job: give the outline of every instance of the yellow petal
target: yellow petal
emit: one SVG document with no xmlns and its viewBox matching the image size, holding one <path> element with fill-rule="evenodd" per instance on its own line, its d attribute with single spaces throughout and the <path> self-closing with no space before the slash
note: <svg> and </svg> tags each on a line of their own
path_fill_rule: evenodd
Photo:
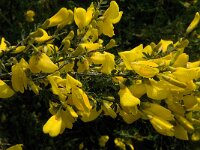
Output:
<svg viewBox="0 0 200 150">
<path fill-rule="evenodd" d="M 120 56 L 123 60 L 125 64 L 127 69 L 130 70 L 132 70 L 132 68 L 130 64 L 132 62 L 139 60 L 143 60 L 144 55 L 142 54 L 143 50 L 143 46 L 141 43 L 140 45 L 136 47 L 129 51 L 120 52 L 119 54 Z"/>
<path fill-rule="evenodd" d="M 0 80 L 0 98 L 8 98 L 13 96 L 14 94 L 14 92 L 4 81 Z"/>
<path fill-rule="evenodd" d="M 183 53 L 179 55 L 176 60 L 172 66 L 175 67 L 186 67 L 187 65 L 187 63 L 189 59 L 189 56 L 185 53 Z"/>
<path fill-rule="evenodd" d="M 134 109 L 133 108 L 139 104 L 140 104 L 140 100 L 134 96 L 132 94 L 128 88 L 126 87 L 123 88 L 122 87 L 118 93 L 120 97 L 120 104 L 123 109 L 128 113 L 135 113 Z"/>
<path fill-rule="evenodd" d="M 3 36 L 1 39 L 0 47 L 0 51 L 2 51 L 6 50 L 7 46 L 6 41 L 5 43 L 5 38 Z"/>
<path fill-rule="evenodd" d="M 61 117 L 59 116 L 53 115 L 45 124 L 43 127 L 43 131 L 45 134 L 49 134 L 50 136 L 54 137 L 58 135 L 59 135 L 60 131 L 61 131 L 62 121 Z"/>
<path fill-rule="evenodd" d="M 160 47 L 162 50 L 162 52 L 166 52 L 169 45 L 174 43 L 172 42 L 174 41 L 166 40 L 161 39 L 161 40 L 158 44 L 158 45 L 161 44 L 161 47 Z"/>
<path fill-rule="evenodd" d="M 15 145 L 10 147 L 5 150 L 22 150 L 22 148 L 23 144 L 17 144 Z"/>
<path fill-rule="evenodd" d="M 42 26 L 44 28 L 46 28 L 56 26 L 59 28 L 62 28 L 68 24 L 71 24 L 73 20 L 73 12 L 71 10 L 67 10 L 67 8 L 61 8 L 55 15 L 50 18 L 46 20 Z"/>
<path fill-rule="evenodd" d="M 97 108 L 93 108 L 92 110 L 91 108 L 89 115 L 84 114 L 83 116 L 82 114 L 81 120 L 84 122 L 89 122 L 94 120 L 101 114 L 102 110 L 101 108 L 98 112 L 96 109 Z"/>
<path fill-rule="evenodd" d="M 141 116 L 140 113 L 137 113 L 133 115 L 134 114 L 130 114 L 122 110 L 120 110 L 119 114 L 122 118 L 127 124 L 130 124 L 134 122 L 139 119 L 140 119 Z"/>
<path fill-rule="evenodd" d="M 174 128 L 175 132 L 174 131 L 174 136 L 179 139 L 184 140 L 188 140 L 188 136 L 187 132 L 181 125 L 177 124 Z"/>
<path fill-rule="evenodd" d="M 139 98 L 146 93 L 146 87 L 144 83 L 136 83 L 132 84 L 132 85 L 128 87 L 131 92 L 135 97 Z"/>
<path fill-rule="evenodd" d="M 105 52 L 104 51 L 105 59 L 102 65 L 101 72 L 105 74 L 111 74 L 111 71 L 114 69 L 115 65 L 115 59 L 114 61 L 115 56 L 114 55 L 110 53 Z"/>
<path fill-rule="evenodd" d="M 35 55 L 31 56 L 30 60 L 29 61 L 29 66 L 32 73 L 37 73 L 41 72 L 46 73 L 51 73 L 56 71 L 57 69 L 58 71 L 58 66 L 54 64 L 48 56 L 44 53 L 43 53 L 39 55 Z"/>
<path fill-rule="evenodd" d="M 143 77 L 147 78 L 151 78 L 158 74 L 159 73 L 159 69 L 151 67 L 151 66 L 146 65 L 142 63 L 141 64 L 139 60 L 138 62 L 133 62 L 130 64 L 132 69 L 138 74 Z"/>
<path fill-rule="evenodd" d="M 111 1 L 110 4 L 109 8 L 107 9 L 103 15 L 106 19 L 114 19 L 118 17 L 119 15 L 119 7 L 117 3 L 115 1 Z"/>
<path fill-rule="evenodd" d="M 168 121 L 173 120 L 174 120 L 174 115 L 172 115 L 171 111 L 160 105 L 155 103 L 144 102 L 143 105 L 146 107 L 142 110 L 149 115 L 153 115 L 151 116 L 155 115 L 165 120 L 170 120 Z"/>
<path fill-rule="evenodd" d="M 200 16 L 198 12 L 197 11 L 194 18 L 186 30 L 186 32 L 188 35 L 191 31 L 192 33 L 192 29 L 193 31 L 197 26 L 200 20 Z"/>
<path fill-rule="evenodd" d="M 161 118 L 156 116 L 152 116 L 152 118 L 150 120 L 151 123 L 154 128 L 158 133 L 169 136 L 174 136 L 174 131 L 173 127 L 174 127 L 171 123 Z"/>
<path fill-rule="evenodd" d="M 44 29 L 40 28 L 38 28 L 37 31 L 30 33 L 30 37 L 33 37 L 36 42 L 40 43 L 50 40 L 52 37 L 48 35 L 48 34 Z"/>
<path fill-rule="evenodd" d="M 86 26 L 86 10 L 82 8 L 75 8 L 74 11 L 74 18 L 75 22 L 79 29 L 81 29 Z"/>
<path fill-rule="evenodd" d="M 104 115 L 107 115 L 113 118 L 116 118 L 117 116 L 116 112 L 111 108 L 112 102 L 103 101 L 103 105 L 102 108 L 104 112 Z"/>
<path fill-rule="evenodd" d="M 147 96 L 150 98 L 151 98 L 155 100 L 161 100 L 166 98 L 170 96 L 170 92 L 168 88 L 164 83 L 163 81 L 156 81 L 152 79 L 149 79 L 150 83 L 145 84 L 147 92 Z"/>
<path fill-rule="evenodd" d="M 106 35 L 110 37 L 113 37 L 115 35 L 114 32 L 114 28 L 113 24 L 109 21 L 104 21 L 102 25 L 103 30 L 102 30 L 104 35 Z"/>
</svg>

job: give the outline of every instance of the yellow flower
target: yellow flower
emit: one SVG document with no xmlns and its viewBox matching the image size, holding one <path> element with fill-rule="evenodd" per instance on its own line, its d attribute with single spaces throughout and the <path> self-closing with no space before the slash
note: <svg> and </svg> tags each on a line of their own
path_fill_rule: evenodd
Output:
<svg viewBox="0 0 200 150">
<path fill-rule="evenodd" d="M 126 67 L 128 70 L 132 70 L 132 68 L 130 64 L 132 62 L 140 60 L 144 60 L 143 56 L 144 58 L 144 56 L 142 52 L 143 52 L 143 46 L 141 43 L 140 45 L 136 47 L 129 51 L 120 52 L 119 55 L 123 60 L 123 63 L 124 61 Z"/>
<path fill-rule="evenodd" d="M 139 98 L 146 93 L 146 89 L 145 84 L 140 81 L 142 80 L 138 81 L 135 81 L 137 82 L 128 87 L 130 91 L 135 97 Z"/>
<path fill-rule="evenodd" d="M 48 19 L 43 23 L 42 28 L 45 28 L 43 29 L 55 26 L 58 26 L 56 27 L 60 29 L 62 28 L 68 24 L 71 24 L 73 21 L 73 11 L 69 10 L 66 8 L 61 8 L 55 15 Z"/>
<path fill-rule="evenodd" d="M 177 124 L 174 128 L 175 132 L 174 131 L 174 136 L 179 139 L 184 140 L 188 140 L 188 136 L 187 132 L 181 125 Z"/>
<path fill-rule="evenodd" d="M 101 68 L 101 72 L 107 74 L 111 74 L 111 72 L 114 68 L 115 67 L 115 63 L 114 58 L 116 57 L 112 54 L 107 52 L 102 53 L 98 52 L 95 52 L 90 58 L 93 63 L 96 64 L 102 64 Z"/>
<path fill-rule="evenodd" d="M 29 66 L 32 73 L 40 73 L 38 72 L 47 73 L 52 73 L 56 71 L 57 69 L 58 71 L 58 66 L 54 64 L 48 56 L 44 53 L 37 55 L 32 55 L 29 61 Z"/>
<path fill-rule="evenodd" d="M 72 98 L 71 96 L 73 104 L 81 113 L 88 115 L 89 114 L 94 115 L 90 113 L 90 111 L 92 108 L 92 107 L 89 101 L 88 97 L 85 92 L 81 89 L 77 87 L 72 87 L 71 92 L 72 90 Z"/>
<path fill-rule="evenodd" d="M 155 66 L 149 66 L 152 64 L 156 66 L 157 66 L 157 64 L 153 62 L 143 61 L 136 61 L 138 62 L 133 62 L 130 64 L 132 69 L 133 70 L 138 74 L 143 77 L 146 78 L 151 78 L 158 74 L 159 73 L 159 69 L 154 67 Z"/>
<path fill-rule="evenodd" d="M 61 116 L 55 115 L 53 115 L 45 124 L 43 127 L 43 131 L 46 135 L 47 133 L 51 136 L 54 137 L 58 135 L 60 133 L 62 125 L 62 120 Z"/>
<path fill-rule="evenodd" d="M 42 28 L 38 28 L 35 32 L 30 33 L 30 37 L 32 37 L 36 42 L 41 43 L 49 40 L 53 37 L 51 36 L 49 36 L 47 32 L 43 29 Z"/>
<path fill-rule="evenodd" d="M 120 104 L 124 111 L 126 111 L 128 113 L 135 113 L 135 108 L 139 103 L 140 105 L 140 101 L 137 97 L 133 96 L 129 89 L 127 87 L 123 87 L 123 89 L 122 87 L 118 93 L 120 97 Z"/>
<path fill-rule="evenodd" d="M 26 21 L 29 22 L 33 22 L 34 20 L 35 12 L 32 10 L 28 10 L 25 14 Z"/>
<path fill-rule="evenodd" d="M 94 108 L 90 110 L 89 114 L 83 113 L 80 114 L 82 115 L 81 120 L 84 122 L 89 122 L 94 120 L 101 114 L 102 110 L 103 109 L 101 109 L 97 111 L 96 108 Z"/>
<path fill-rule="evenodd" d="M 99 140 L 98 138 L 99 146 L 101 147 L 105 147 L 105 146 L 109 139 L 109 136 L 107 135 L 102 135 L 104 136 L 100 136 Z"/>
<path fill-rule="evenodd" d="M 58 110 L 60 111 L 56 114 L 50 117 L 48 121 L 47 121 L 43 127 L 43 131 L 45 134 L 49 134 L 52 137 L 54 137 L 58 135 L 63 133 L 66 127 L 67 128 L 72 129 L 73 125 L 73 124 L 75 121 L 75 120 L 69 112 L 68 110 Z"/>
<path fill-rule="evenodd" d="M 83 60 L 78 61 L 77 65 L 78 67 L 77 71 L 78 73 L 85 72 L 89 70 L 89 61 L 88 60 L 84 58 Z"/>
<path fill-rule="evenodd" d="M 103 47 L 101 43 L 100 43 L 86 42 L 85 43 L 81 43 L 81 46 L 85 48 L 87 52 L 89 52 L 93 51 L 98 50 Z"/>
<path fill-rule="evenodd" d="M 140 119 L 141 116 L 139 112 L 135 113 L 137 114 L 132 114 L 128 113 L 123 110 L 120 109 L 119 115 L 121 116 L 124 121 L 128 124 L 130 124 L 134 122 L 139 119 Z"/>
<path fill-rule="evenodd" d="M 171 111 L 160 105 L 155 103 L 144 102 L 143 104 L 144 108 L 142 109 L 143 111 L 144 112 L 149 115 L 155 115 L 165 120 L 169 120 L 170 121 L 174 120 L 174 115 L 172 115 Z"/>
<path fill-rule="evenodd" d="M 111 108 L 111 105 L 114 103 L 106 101 L 104 99 L 102 107 L 104 114 L 105 115 L 107 115 L 113 118 L 116 118 L 117 116 L 116 112 Z"/>
<path fill-rule="evenodd" d="M 85 27 L 90 23 L 93 16 L 94 10 L 94 6 L 92 2 L 90 6 L 87 10 L 87 12 L 85 9 L 81 8 L 75 8 L 74 11 L 74 18 L 75 22 L 79 29 L 81 29 Z"/>
<path fill-rule="evenodd" d="M 1 38 L 0 49 L 0 54 L 4 51 L 6 51 L 7 47 L 7 45 L 5 41 L 5 38 L 3 37 Z"/>
<path fill-rule="evenodd" d="M 163 51 L 161 52 L 166 52 L 169 45 L 174 43 L 172 42 L 174 41 L 166 40 L 161 39 L 161 40 L 158 44 L 158 45 L 161 44 L 160 49 Z"/>
<path fill-rule="evenodd" d="M 14 94 L 14 92 L 4 81 L 0 80 L 0 98 L 8 98 L 13 96 Z"/>
<path fill-rule="evenodd" d="M 145 86 L 146 86 L 147 94 L 148 97 L 153 99 L 156 100 L 161 100 L 166 98 L 170 96 L 170 92 L 168 88 L 168 87 L 165 82 L 162 81 L 164 80 L 158 81 L 153 80 L 155 79 L 149 79 L 150 83 L 146 83 Z"/>
<path fill-rule="evenodd" d="M 16 92 L 21 91 L 19 92 L 24 93 L 24 89 L 27 89 L 28 79 L 26 75 L 25 71 L 28 67 L 28 63 L 22 58 L 19 63 L 16 64 L 12 66 L 12 78 L 11 76 L 12 86 L 13 88 Z"/>
<path fill-rule="evenodd" d="M 119 22 L 122 16 L 123 12 L 121 11 L 119 11 L 119 9 L 118 5 L 115 1 L 111 1 L 110 4 L 109 8 L 106 10 L 101 18 L 102 20 L 97 22 L 98 25 L 100 34 L 103 33 L 103 34 L 108 36 L 110 37 L 114 36 L 114 29 L 113 24 L 115 24 Z"/>
<path fill-rule="evenodd" d="M 22 150 L 22 148 L 23 144 L 17 144 L 15 145 L 10 147 L 5 150 Z"/>
<path fill-rule="evenodd" d="M 174 136 L 174 126 L 169 122 L 159 117 L 155 116 L 151 116 L 150 121 L 155 130 L 159 133 L 163 135 L 172 136 Z"/>
<path fill-rule="evenodd" d="M 192 29 L 193 31 L 197 26 L 200 20 L 200 17 L 199 12 L 196 12 L 194 19 L 192 21 L 186 30 L 186 32 L 188 35 L 191 31 L 192 33 Z"/>
</svg>

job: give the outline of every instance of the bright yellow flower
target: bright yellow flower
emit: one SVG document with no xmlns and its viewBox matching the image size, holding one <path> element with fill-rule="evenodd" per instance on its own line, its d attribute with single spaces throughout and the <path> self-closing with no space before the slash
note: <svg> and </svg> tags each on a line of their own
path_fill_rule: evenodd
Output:
<svg viewBox="0 0 200 150">
<path fill-rule="evenodd" d="M 66 9 L 68 8 L 61 8 L 57 13 L 50 18 L 45 21 L 42 26 L 42 28 L 45 28 L 43 29 L 55 26 L 60 29 L 64 27 L 68 24 L 71 24 L 73 21 L 73 11 L 71 10 Z"/>
<path fill-rule="evenodd" d="M 115 1 L 111 1 L 110 4 L 109 8 L 105 11 L 101 19 L 103 20 L 97 22 L 98 25 L 100 34 L 103 33 L 103 34 L 108 36 L 111 37 L 115 35 L 114 31 L 114 27 L 113 24 L 115 24 L 119 22 L 122 16 L 123 12 L 121 11 L 119 11 L 119 9 L 118 5 Z"/>
<path fill-rule="evenodd" d="M 0 80 L 0 98 L 8 98 L 13 96 L 14 94 L 14 92 L 4 81 Z"/>
<path fill-rule="evenodd" d="M 87 10 L 87 11 L 83 8 L 75 8 L 74 11 L 74 18 L 75 22 L 79 29 L 81 29 L 85 27 L 91 22 L 93 16 L 94 10 L 94 6 L 92 2 L 90 6 Z"/>
<path fill-rule="evenodd" d="M 102 110 L 103 109 L 101 109 L 97 111 L 96 108 L 94 108 L 90 110 L 89 114 L 83 113 L 80 114 L 82 115 L 81 120 L 84 122 L 89 122 L 94 120 L 101 114 Z"/>
<path fill-rule="evenodd" d="M 136 47 L 129 51 L 120 52 L 119 55 L 123 60 L 123 63 L 124 61 L 126 67 L 128 70 L 132 70 L 132 68 L 130 64 L 132 62 L 140 60 L 144 60 L 143 56 L 144 58 L 144 56 L 142 52 L 143 52 L 143 46 L 141 43 L 140 45 Z"/>
<path fill-rule="evenodd" d="M 75 121 L 74 116 L 73 118 L 71 114 L 70 114 L 68 110 L 58 110 L 60 111 L 56 114 L 50 117 L 48 121 L 47 121 L 43 127 L 43 131 L 45 134 L 49 134 L 52 137 L 54 137 L 58 135 L 63 133 L 66 127 L 67 128 L 72 129 L 73 125 L 73 124 Z"/>
<path fill-rule="evenodd" d="M 120 109 L 120 110 L 119 114 L 122 118 L 127 124 L 131 124 L 137 120 L 140 119 L 141 116 L 139 112 L 135 113 L 137 114 L 132 114 L 128 113 L 123 110 Z"/>
<path fill-rule="evenodd" d="M 158 45 L 161 44 L 160 50 L 161 48 L 162 52 L 166 52 L 169 45 L 174 43 L 172 42 L 174 41 L 166 40 L 161 39 L 161 40 L 158 44 Z"/>
<path fill-rule="evenodd" d="M 28 67 L 28 63 L 22 58 L 19 63 L 16 64 L 12 66 L 12 78 L 11 76 L 12 86 L 13 88 L 16 92 L 21 91 L 19 92 L 24 93 L 24 89 L 27 89 L 28 79 L 26 75 L 25 71 Z"/>
<path fill-rule="evenodd" d="M 140 101 L 137 97 L 133 96 L 129 89 L 127 87 L 123 87 L 123 89 L 122 87 L 118 93 L 120 97 L 120 104 L 124 111 L 126 111 L 128 113 L 135 113 L 135 108 L 139 103 L 140 105 Z"/>
<path fill-rule="evenodd" d="M 146 93 L 146 89 L 145 84 L 141 82 L 141 80 L 137 82 L 128 87 L 130 91 L 135 97 L 139 98 Z"/>
<path fill-rule="evenodd" d="M 150 121 L 155 130 L 159 133 L 163 135 L 172 136 L 174 136 L 174 126 L 169 122 L 159 117 L 155 116 L 151 116 Z"/>
<path fill-rule="evenodd" d="M 47 32 L 43 29 L 42 28 L 38 28 L 35 32 L 30 33 L 30 37 L 32 37 L 36 42 L 41 43 L 49 40 L 53 37 L 51 36 L 49 36 Z"/>
<path fill-rule="evenodd" d="M 174 120 L 174 115 L 172 115 L 171 111 L 160 105 L 155 103 L 144 102 L 143 104 L 144 108 L 142 109 L 146 114 L 151 115 L 155 115 L 165 120 L 171 121 Z"/>
<path fill-rule="evenodd" d="M 110 74 L 112 70 L 113 70 L 115 66 L 115 62 L 114 60 L 115 56 L 113 54 L 106 52 L 102 53 L 98 52 L 95 52 L 90 58 L 93 63 L 96 64 L 102 64 L 101 68 L 101 72 L 106 74 Z"/>
<path fill-rule="evenodd" d="M 10 147 L 5 150 L 24 150 L 22 148 L 23 144 L 17 144 L 15 145 Z"/>
<path fill-rule="evenodd" d="M 169 91 L 168 87 L 165 82 L 162 81 L 164 80 L 158 81 L 153 80 L 155 79 L 149 79 L 150 83 L 146 83 L 145 86 L 146 84 L 147 95 L 148 97 L 153 99 L 156 100 L 161 100 L 166 98 L 170 96 L 170 89 Z"/>
<path fill-rule="evenodd" d="M 81 113 L 88 115 L 89 114 L 94 115 L 90 113 L 90 111 L 92 108 L 92 107 L 89 101 L 88 97 L 85 92 L 81 89 L 77 87 L 72 87 L 71 92 L 72 90 L 72 98 L 71 96 L 73 104 Z"/>
<path fill-rule="evenodd" d="M 58 71 L 58 66 L 54 64 L 48 56 L 44 53 L 37 55 L 32 55 L 29 61 L 29 66 L 32 73 L 40 73 L 38 72 L 47 73 L 52 73 L 56 71 L 57 69 Z"/>
<path fill-rule="evenodd" d="M 186 30 L 186 32 L 188 35 L 191 31 L 192 33 L 192 29 L 193 30 L 196 28 L 200 21 L 200 17 L 199 12 L 196 12 L 194 19 L 192 21 Z"/>
<path fill-rule="evenodd" d="M 6 45 L 5 38 L 3 37 L 1 38 L 0 49 L 0 53 L 1 55 L 2 51 L 6 51 L 7 47 L 7 43 Z"/>
<path fill-rule="evenodd" d="M 109 102 L 105 100 L 103 102 L 102 108 L 105 116 L 106 115 L 107 115 L 113 118 L 116 118 L 117 116 L 116 112 L 111 108 L 111 105 L 114 103 L 110 102 Z"/>
<path fill-rule="evenodd" d="M 78 68 L 77 71 L 78 73 L 85 72 L 89 70 L 89 61 L 88 60 L 84 58 L 85 59 L 81 60 L 77 63 Z"/>
<path fill-rule="evenodd" d="M 31 22 L 35 21 L 34 20 L 35 12 L 32 10 L 28 10 L 25 14 L 26 21 Z"/>
</svg>

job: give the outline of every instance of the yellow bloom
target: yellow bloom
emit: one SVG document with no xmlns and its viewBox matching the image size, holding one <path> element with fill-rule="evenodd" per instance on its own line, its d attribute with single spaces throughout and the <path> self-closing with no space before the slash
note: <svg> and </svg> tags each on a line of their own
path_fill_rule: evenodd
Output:
<svg viewBox="0 0 200 150">
<path fill-rule="evenodd" d="M 144 60 L 143 56 L 144 58 L 144 56 L 142 52 L 143 52 L 143 46 L 141 43 L 140 45 L 136 47 L 129 51 L 120 52 L 119 55 L 123 60 L 123 63 L 124 61 L 126 67 L 128 70 L 132 70 L 132 68 L 130 64 L 132 62 L 140 60 Z"/>
<path fill-rule="evenodd" d="M 174 136 L 179 139 L 184 140 L 188 140 L 188 136 L 187 132 L 181 125 L 177 124 L 174 128 L 175 132 L 174 131 Z"/>
<path fill-rule="evenodd" d="M 185 53 L 183 53 L 179 55 L 176 60 L 172 66 L 175 67 L 186 67 L 187 65 L 187 63 L 189 59 L 189 56 Z"/>
<path fill-rule="evenodd" d="M 114 103 L 106 101 L 104 99 L 102 107 L 104 114 L 105 115 L 107 115 L 113 118 L 116 118 L 117 116 L 116 112 L 111 108 L 111 105 Z"/>
<path fill-rule="evenodd" d="M 153 80 L 155 79 L 149 79 L 150 83 L 146 83 L 145 86 L 146 84 L 147 95 L 148 97 L 153 99 L 156 100 L 161 100 L 166 98 L 170 96 L 170 90 L 169 90 L 167 85 L 165 85 L 167 84 L 162 81 L 164 80 L 158 81 Z"/>
<path fill-rule="evenodd" d="M 98 52 L 95 52 L 90 58 L 93 63 L 96 64 L 102 64 L 101 68 L 101 72 L 106 74 L 110 74 L 112 70 L 113 70 L 115 66 L 115 62 L 114 60 L 115 56 L 113 54 L 106 52 L 102 53 Z"/>
<path fill-rule="evenodd" d="M 1 55 L 2 51 L 6 51 L 7 47 L 7 43 L 6 45 L 5 38 L 3 37 L 1 38 L 0 49 L 0 53 Z"/>
<path fill-rule="evenodd" d="M 172 115 L 171 111 L 160 105 L 155 103 L 144 102 L 143 104 L 144 108 L 142 109 L 146 114 L 151 115 L 155 115 L 165 120 L 169 120 L 170 121 L 174 120 L 174 115 Z"/>
<path fill-rule="evenodd" d="M 94 120 L 101 114 L 102 110 L 103 109 L 101 109 L 97 111 L 96 108 L 94 108 L 90 110 L 89 114 L 81 113 L 82 116 L 81 119 L 83 122 L 89 122 Z"/>
<path fill-rule="evenodd" d="M 156 63 L 145 61 L 136 61 L 138 62 L 133 62 L 130 64 L 132 69 L 133 70 L 138 74 L 143 77 L 147 78 L 151 78 L 158 74 L 159 73 L 159 69 L 157 68 L 155 68 L 149 65 L 149 64 L 154 63 L 152 64 L 157 65 Z"/>
<path fill-rule="evenodd" d="M 73 125 L 73 124 L 75 121 L 75 120 L 68 111 L 69 110 L 60 110 L 58 113 L 50 117 L 48 121 L 47 121 L 43 127 L 43 132 L 46 134 L 48 134 L 52 137 L 54 137 L 64 132 L 65 128 L 67 128 L 72 129 Z"/>
<path fill-rule="evenodd" d="M 109 136 L 108 135 L 105 135 L 101 136 L 98 140 L 100 148 L 101 147 L 105 147 L 106 144 L 109 139 Z"/>
<path fill-rule="evenodd" d="M 58 66 L 54 64 L 48 56 L 44 53 L 37 55 L 32 55 L 29 61 L 29 66 L 32 73 L 40 73 L 38 72 L 47 73 L 51 73 L 56 71 L 57 69 L 58 71 Z"/>
<path fill-rule="evenodd" d="M 8 98 L 13 96 L 14 94 L 14 92 L 4 81 L 0 80 L 0 98 Z"/>
<path fill-rule="evenodd" d="M 73 21 L 73 11 L 69 10 L 66 8 L 61 8 L 57 13 L 50 18 L 45 21 L 42 26 L 42 28 L 45 28 L 43 29 L 55 26 L 58 26 L 56 27 L 60 29 L 62 28 L 68 24 L 71 24 Z"/>
<path fill-rule="evenodd" d="M 12 53 L 16 54 L 21 52 L 25 50 L 26 46 L 19 46 L 15 48 L 11 53 Z"/>
<path fill-rule="evenodd" d="M 34 32 L 30 33 L 30 37 L 32 37 L 36 42 L 40 43 L 50 40 L 52 37 L 48 35 L 48 34 L 44 29 L 40 28 L 39 28 Z"/>
<path fill-rule="evenodd" d="M 21 91 L 19 92 L 24 93 L 24 89 L 27 89 L 28 79 L 26 75 L 25 71 L 28 67 L 28 63 L 22 58 L 19 63 L 16 64 L 12 66 L 12 78 L 11 76 L 12 86 L 13 88 L 16 92 Z"/>
<path fill-rule="evenodd" d="M 135 83 L 128 87 L 130 91 L 135 97 L 139 98 L 146 93 L 146 89 L 145 84 L 139 81 Z"/>
<path fill-rule="evenodd" d="M 25 14 L 26 21 L 31 22 L 35 21 L 34 20 L 35 12 L 32 10 L 28 10 Z"/>
<path fill-rule="evenodd" d="M 118 93 L 120 97 L 120 104 L 124 111 L 126 111 L 128 113 L 135 113 L 135 108 L 139 103 L 140 105 L 140 101 L 137 97 L 133 96 L 129 89 L 127 87 L 123 87 L 123 89 L 122 87 Z"/>
<path fill-rule="evenodd" d="M 121 116 L 124 121 L 128 124 L 130 124 L 134 122 L 139 119 L 140 119 L 141 116 L 139 112 L 135 113 L 137 114 L 132 114 L 128 113 L 123 110 L 120 109 L 119 115 Z"/>
<path fill-rule="evenodd" d="M 197 26 L 200 20 L 200 17 L 199 12 L 196 12 L 194 19 L 192 21 L 186 30 L 186 32 L 188 35 L 191 31 L 192 33 L 192 29 L 193 31 Z"/>
<path fill-rule="evenodd" d="M 92 107 L 89 101 L 88 97 L 85 92 L 81 89 L 77 87 L 74 87 L 71 89 L 72 93 L 72 98 L 71 96 L 73 104 L 78 110 L 84 114 L 88 115 L 89 113 L 90 115 L 90 109 L 91 111 Z"/>
<path fill-rule="evenodd" d="M 17 144 L 15 145 L 10 147 L 5 150 L 22 150 L 22 148 L 23 144 Z"/>
<path fill-rule="evenodd" d="M 87 43 L 81 43 L 81 46 L 85 48 L 87 52 L 89 52 L 93 51 L 98 50 L 103 47 L 101 43 L 85 42 Z"/>
<path fill-rule="evenodd" d="M 172 136 L 174 136 L 174 126 L 169 122 L 159 117 L 155 116 L 151 116 L 150 121 L 155 130 L 159 133 L 163 135 Z"/>
<path fill-rule="evenodd" d="M 90 6 L 87 10 L 87 12 L 85 9 L 81 8 L 75 8 L 74 11 L 74 18 L 75 22 L 79 29 L 81 29 L 85 27 L 90 23 L 93 16 L 94 10 L 94 6 L 92 2 Z"/>
<path fill-rule="evenodd" d="M 115 24 L 119 22 L 122 16 L 123 12 L 121 11 L 119 11 L 119 9 L 118 5 L 115 1 L 111 1 L 110 4 L 109 8 L 105 11 L 102 17 L 102 21 L 98 21 L 97 23 L 99 28 L 99 32 L 101 32 L 99 34 L 103 33 L 103 34 L 108 36 L 110 37 L 114 36 L 114 29 L 113 24 Z"/>
<path fill-rule="evenodd" d="M 78 68 L 77 71 L 78 73 L 85 72 L 89 70 L 89 61 L 88 60 L 84 58 L 85 59 L 81 60 L 77 63 Z"/>
<path fill-rule="evenodd" d="M 161 39 L 161 40 L 158 44 L 158 45 L 161 44 L 160 50 L 161 48 L 162 52 L 166 52 L 169 45 L 174 43 L 172 42 L 174 41 L 166 40 Z"/>
</svg>

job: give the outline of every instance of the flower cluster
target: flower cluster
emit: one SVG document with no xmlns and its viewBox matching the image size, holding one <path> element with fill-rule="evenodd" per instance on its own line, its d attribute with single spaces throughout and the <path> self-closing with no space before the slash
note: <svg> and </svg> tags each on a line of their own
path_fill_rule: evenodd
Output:
<svg viewBox="0 0 200 150">
<path fill-rule="evenodd" d="M 118 4 L 114 1 L 111 1 L 108 9 L 102 12 L 100 3 L 93 3 L 86 9 L 77 7 L 73 10 L 62 8 L 54 15 L 44 21 L 44 23 L 15 46 L 10 45 L 4 38 L 1 39 L 0 48 L 0 55 L 1 59 L 0 64 L 0 98 L 8 98 L 13 96 L 18 93 L 23 93 L 31 89 L 35 94 L 40 95 L 40 90 L 47 89 L 54 95 L 49 101 L 50 106 L 49 110 L 52 115 L 43 127 L 43 132 L 48 134 L 53 137 L 63 133 L 66 128 L 71 129 L 78 118 L 85 122 L 92 121 L 102 115 L 106 115 L 114 118 L 119 117 L 123 119 L 126 123 L 130 124 L 139 119 L 149 120 L 155 130 L 159 133 L 168 136 L 172 136 L 184 140 L 188 140 L 190 134 L 192 139 L 197 140 L 200 138 L 199 118 L 200 102 L 200 61 L 193 62 L 189 62 L 189 56 L 183 51 L 190 43 L 185 37 L 176 42 L 162 39 L 158 44 L 152 42 L 148 45 L 144 47 L 142 44 L 128 51 L 119 52 L 117 56 L 108 51 L 116 47 L 116 41 L 111 38 L 115 35 L 114 28 L 114 24 L 118 23 L 122 16 L 123 12 L 119 10 Z M 117 88 L 111 93 L 98 93 L 90 92 L 77 76 L 82 75 L 88 76 L 86 79 L 90 80 L 93 76 L 106 76 Z M 197 26 L 200 19 L 198 12 L 194 19 L 187 29 L 185 34 L 190 34 Z M 108 42 L 102 41 L 105 36 L 112 39 Z"/>
</svg>

